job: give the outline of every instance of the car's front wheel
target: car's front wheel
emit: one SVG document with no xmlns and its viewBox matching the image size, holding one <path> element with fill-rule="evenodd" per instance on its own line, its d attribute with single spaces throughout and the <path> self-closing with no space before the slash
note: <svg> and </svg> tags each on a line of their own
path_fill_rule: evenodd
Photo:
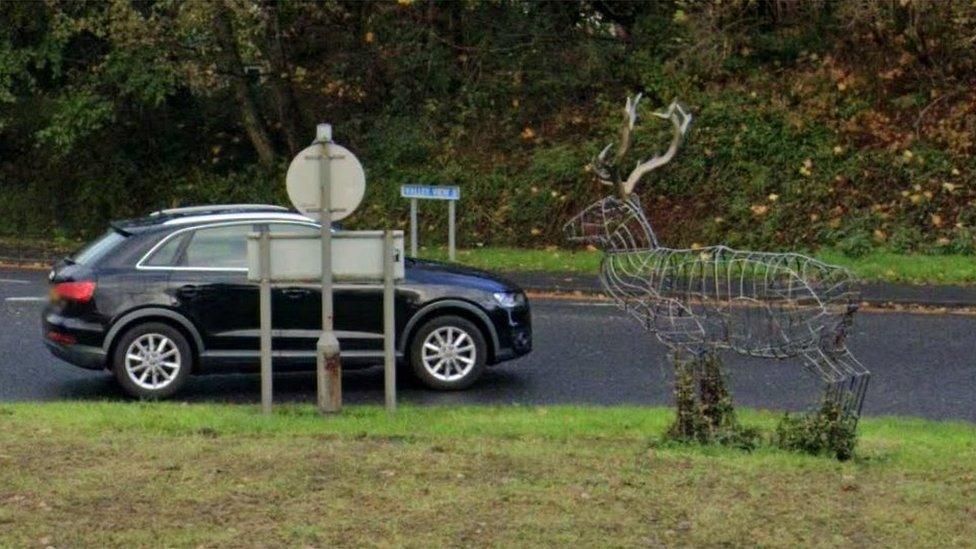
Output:
<svg viewBox="0 0 976 549">
<path fill-rule="evenodd" d="M 422 325 L 413 339 L 411 350 L 411 364 L 416 375 L 428 387 L 441 390 L 460 390 L 469 387 L 481 376 L 485 367 L 487 355 L 487 346 L 483 335 L 476 325 L 464 318 L 451 315 L 434 318 Z"/>
<path fill-rule="evenodd" d="M 184 336 L 179 331 L 168 325 L 160 323 L 145 323 L 129 329 L 121 338 L 115 348 L 113 359 L 113 371 L 121 387 L 132 396 L 142 399 L 161 399 L 173 395 L 183 386 L 191 371 L 193 358 L 189 344 Z"/>
</svg>

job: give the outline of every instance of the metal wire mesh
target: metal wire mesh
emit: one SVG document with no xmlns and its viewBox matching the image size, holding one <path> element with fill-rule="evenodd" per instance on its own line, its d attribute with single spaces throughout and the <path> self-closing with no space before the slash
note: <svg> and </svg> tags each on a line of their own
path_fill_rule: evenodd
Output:
<svg viewBox="0 0 976 549">
<path fill-rule="evenodd" d="M 636 195 L 623 192 L 625 198 L 610 196 L 594 203 L 566 224 L 565 231 L 570 239 L 592 243 L 604 252 L 600 273 L 604 290 L 616 303 L 675 353 L 686 352 L 699 356 L 725 349 L 753 357 L 782 359 L 799 358 L 807 370 L 820 378 L 825 385 L 825 399 L 855 418 L 860 415 L 870 373 L 850 352 L 844 343 L 859 302 L 853 275 L 847 270 L 798 253 L 774 253 L 737 250 L 721 245 L 692 249 L 674 249 L 660 246 Z M 677 132 L 668 159 L 688 127 L 689 115 L 673 106 L 660 118 L 671 117 Z M 625 122 L 632 130 L 637 106 L 628 99 Z M 597 167 L 596 174 L 611 174 L 612 169 Z M 609 146 L 597 159 L 603 161 Z"/>
</svg>

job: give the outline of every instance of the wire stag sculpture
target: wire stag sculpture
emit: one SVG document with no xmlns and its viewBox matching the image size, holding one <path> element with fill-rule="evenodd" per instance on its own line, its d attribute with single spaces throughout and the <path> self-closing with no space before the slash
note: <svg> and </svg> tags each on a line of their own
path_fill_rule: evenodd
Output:
<svg viewBox="0 0 976 549">
<path fill-rule="evenodd" d="M 859 417 L 870 373 L 849 351 L 844 342 L 859 304 L 853 276 L 848 270 L 796 253 L 776 253 L 736 250 L 720 245 L 691 249 L 674 249 L 661 246 L 633 190 L 641 178 L 673 159 L 687 132 L 693 116 L 676 101 L 665 111 L 652 114 L 673 124 L 673 138 L 666 152 L 639 163 L 624 179 L 620 166 L 631 146 L 640 96 L 627 99 L 621 141 L 612 161 L 607 158 L 614 145 L 608 145 L 590 164 L 600 182 L 614 188 L 617 192 L 590 205 L 564 226 L 568 239 L 592 244 L 602 250 L 601 284 L 619 307 L 633 316 L 671 350 L 675 361 L 683 351 L 700 358 L 725 349 L 753 357 L 783 359 L 800 357 L 805 367 L 825 384 L 825 401 L 855 421 Z"/>
</svg>

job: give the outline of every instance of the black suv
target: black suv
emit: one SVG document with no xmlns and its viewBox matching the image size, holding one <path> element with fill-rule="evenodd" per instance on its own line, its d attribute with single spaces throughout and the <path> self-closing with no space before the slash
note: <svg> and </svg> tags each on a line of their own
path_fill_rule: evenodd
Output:
<svg viewBox="0 0 976 549">
<path fill-rule="evenodd" d="M 227 205 L 164 210 L 139 219 L 113 223 L 108 232 L 53 268 L 50 274 L 51 301 L 43 313 L 43 337 L 52 354 L 66 361 L 88 369 L 110 369 L 126 392 L 141 398 L 164 398 L 177 392 L 191 374 L 257 371 L 259 364 L 259 290 L 246 276 L 246 236 L 267 227 L 269 231 L 318 233 L 319 225 L 307 218 L 277 206 Z M 409 365 L 423 383 L 434 389 L 462 389 L 471 385 L 487 366 L 523 355 L 531 350 L 530 309 L 524 293 L 513 284 L 481 271 L 407 258 L 405 279 L 396 290 L 396 348 L 399 361 Z M 272 296 L 274 371 L 314 369 L 316 344 L 321 328 L 321 293 L 316 284 L 289 283 L 274 286 Z M 382 363 L 382 287 L 369 284 L 337 284 L 334 291 L 336 328 L 344 367 L 370 366 Z"/>
</svg>

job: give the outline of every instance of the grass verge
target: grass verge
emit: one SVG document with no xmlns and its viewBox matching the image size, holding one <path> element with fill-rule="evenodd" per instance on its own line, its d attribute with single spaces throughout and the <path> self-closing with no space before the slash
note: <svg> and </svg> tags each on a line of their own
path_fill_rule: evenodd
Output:
<svg viewBox="0 0 976 549">
<path fill-rule="evenodd" d="M 531 407 L 404 407 L 393 417 L 374 407 L 350 407 L 337 417 L 322 418 L 308 406 L 280 406 L 272 416 L 261 416 L 252 406 L 106 403 L 0 404 L 0 546 L 99 546 L 456 545 L 733 545 L 932 546 L 965 545 L 976 539 L 976 425 L 905 419 L 866 419 L 857 459 L 843 463 L 765 448 L 749 453 L 719 448 L 661 445 L 655 441 L 671 419 L 670 410 L 641 408 Z M 778 417 L 744 410 L 742 422 L 770 430 Z"/>
<path fill-rule="evenodd" d="M 812 255 L 827 262 L 848 267 L 864 280 L 875 281 L 941 284 L 976 284 L 976 257 L 964 255 L 910 255 L 885 252 L 873 252 L 854 258 L 832 250 L 822 250 Z M 600 265 L 601 253 L 597 251 L 575 250 L 556 248 L 538 249 L 494 247 L 457 250 L 457 261 L 475 267 L 499 272 L 534 271 L 565 273 L 596 274 Z M 83 242 L 63 239 L 51 240 L 0 237 L 0 257 L 25 255 L 35 257 L 42 257 L 64 255 L 82 246 Z M 421 257 L 439 260 L 447 260 L 447 247 L 425 247 L 420 250 Z"/>
<path fill-rule="evenodd" d="M 812 255 L 827 262 L 848 267 L 863 280 L 872 281 L 948 284 L 965 284 L 976 283 L 976 257 L 963 255 L 908 255 L 883 252 L 873 252 L 854 259 L 836 251 L 823 250 Z M 597 273 L 602 255 L 597 251 L 553 249 L 486 248 L 458 250 L 457 259 L 460 263 L 496 271 L 546 271 L 564 273 Z M 448 256 L 444 248 L 429 248 L 422 251 L 421 256 L 441 260 Z"/>
</svg>

